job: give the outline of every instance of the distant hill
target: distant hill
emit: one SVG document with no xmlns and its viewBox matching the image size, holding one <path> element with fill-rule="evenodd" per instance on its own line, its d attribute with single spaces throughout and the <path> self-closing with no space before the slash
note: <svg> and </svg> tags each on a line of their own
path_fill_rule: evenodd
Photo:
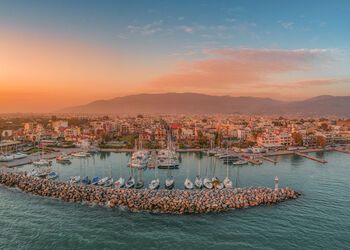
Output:
<svg viewBox="0 0 350 250">
<path fill-rule="evenodd" d="M 67 113 L 95 113 L 106 114 L 110 113 L 121 114 L 212 114 L 216 113 L 229 114 L 282 114 L 305 114 L 350 116 L 350 96 L 320 96 L 302 101 L 292 102 L 284 102 L 275 100 L 268 98 L 246 97 L 216 96 L 192 93 L 166 93 L 164 94 L 146 94 L 132 95 L 114 98 L 109 100 L 99 100 L 84 105 L 67 108 L 61 111 Z"/>
</svg>

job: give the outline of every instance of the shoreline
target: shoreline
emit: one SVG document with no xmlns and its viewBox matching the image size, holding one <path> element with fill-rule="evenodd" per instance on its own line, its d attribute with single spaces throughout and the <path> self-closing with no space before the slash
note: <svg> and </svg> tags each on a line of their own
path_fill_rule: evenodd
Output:
<svg viewBox="0 0 350 250">
<path fill-rule="evenodd" d="M 197 190 L 176 190 L 124 189 L 106 188 L 98 186 L 77 184 L 79 185 L 72 185 L 65 182 L 54 181 L 12 173 L 0 173 L 0 183 L 7 187 L 15 187 L 25 192 L 45 197 L 57 198 L 66 202 L 95 204 L 102 207 L 107 206 L 111 208 L 120 207 L 124 207 L 133 212 L 144 212 L 175 214 L 189 214 L 212 213 L 223 212 L 234 209 L 239 209 L 264 205 L 273 205 L 288 200 L 297 199 L 301 194 L 287 187 L 278 189 L 278 191 L 265 187 L 249 187 L 245 188 L 217 190 L 213 189 L 209 190 L 205 189 Z"/>
</svg>

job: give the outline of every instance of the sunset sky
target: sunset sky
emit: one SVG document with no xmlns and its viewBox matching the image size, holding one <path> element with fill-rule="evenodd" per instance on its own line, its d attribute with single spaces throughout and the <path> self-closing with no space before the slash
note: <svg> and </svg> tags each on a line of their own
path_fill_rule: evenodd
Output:
<svg viewBox="0 0 350 250">
<path fill-rule="evenodd" d="M 0 0 L 0 112 L 47 112 L 96 100 L 141 93 L 192 92 L 219 95 L 270 97 L 279 100 L 298 100 L 320 95 L 350 95 L 350 1 L 250 1 L 191 0 L 107 1 L 26 1 Z"/>
</svg>

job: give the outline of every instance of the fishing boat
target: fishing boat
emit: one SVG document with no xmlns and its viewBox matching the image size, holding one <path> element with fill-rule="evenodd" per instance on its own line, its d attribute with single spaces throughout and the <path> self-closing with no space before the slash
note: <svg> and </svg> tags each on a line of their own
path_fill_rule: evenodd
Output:
<svg viewBox="0 0 350 250">
<path fill-rule="evenodd" d="M 58 178 L 58 174 L 55 172 L 51 172 L 47 175 L 47 179 L 51 180 L 56 179 Z"/>
<path fill-rule="evenodd" d="M 193 189 L 194 187 L 193 183 L 192 182 L 189 178 L 186 178 L 184 184 L 185 189 Z"/>
<path fill-rule="evenodd" d="M 131 176 L 130 178 L 129 176 L 129 178 L 125 184 L 125 187 L 128 188 L 133 188 L 135 185 L 135 178 Z"/>
<path fill-rule="evenodd" d="M 37 167 L 43 166 L 47 166 L 51 165 L 51 161 L 50 161 L 43 159 L 39 159 L 41 160 L 34 161 L 33 164 L 35 166 L 39 166 Z"/>
<path fill-rule="evenodd" d="M 159 189 L 160 185 L 160 181 L 157 177 L 157 179 L 152 180 L 149 185 L 149 189 L 154 190 Z"/>
<path fill-rule="evenodd" d="M 69 183 L 72 184 L 76 184 L 80 182 L 81 178 L 80 176 L 74 176 L 70 178 Z"/>
<path fill-rule="evenodd" d="M 107 187 L 111 187 L 112 186 L 114 181 L 113 178 L 109 177 L 108 178 L 105 183 L 104 186 Z"/>
<path fill-rule="evenodd" d="M 198 176 L 200 175 L 196 176 L 194 184 L 197 189 L 201 189 L 203 186 L 203 182 L 200 176 Z"/>
<path fill-rule="evenodd" d="M 165 189 L 169 189 L 169 190 L 174 188 L 175 182 L 173 176 L 168 177 L 165 181 Z"/>
<path fill-rule="evenodd" d="M 224 188 L 224 184 L 216 177 L 214 177 L 212 178 L 212 182 L 214 189 L 216 189 L 220 190 Z"/>
<path fill-rule="evenodd" d="M 81 183 L 86 185 L 91 184 L 91 181 L 88 176 L 85 176 L 81 181 Z"/>
<path fill-rule="evenodd" d="M 233 186 L 232 181 L 227 177 L 226 177 L 223 182 L 225 188 L 232 188 Z"/>
<path fill-rule="evenodd" d="M 98 185 L 99 181 L 100 181 L 100 177 L 97 176 L 93 177 L 93 178 L 91 182 L 92 185 Z"/>
<path fill-rule="evenodd" d="M 213 187 L 212 181 L 208 178 L 206 178 L 208 177 L 204 178 L 203 182 L 203 186 L 208 189 L 212 189 Z"/>
<path fill-rule="evenodd" d="M 248 164 L 248 161 L 247 161 L 243 159 L 241 160 L 239 160 L 232 163 L 234 165 L 244 165 Z"/>
<path fill-rule="evenodd" d="M 120 188 L 124 187 L 125 183 L 125 179 L 121 177 L 116 181 L 115 180 L 114 186 L 115 184 L 115 188 Z"/>
</svg>

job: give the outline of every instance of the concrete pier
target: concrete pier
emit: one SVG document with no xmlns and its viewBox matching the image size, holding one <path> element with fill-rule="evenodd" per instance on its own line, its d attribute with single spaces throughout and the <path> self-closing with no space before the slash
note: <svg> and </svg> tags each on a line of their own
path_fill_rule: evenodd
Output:
<svg viewBox="0 0 350 250">
<path fill-rule="evenodd" d="M 294 154 L 308 159 L 321 163 L 325 164 L 326 162 L 327 164 L 327 161 L 322 159 L 320 159 L 310 156 L 306 154 L 304 154 L 300 152 L 295 151 Z"/>
<path fill-rule="evenodd" d="M 260 156 L 261 159 L 271 162 L 275 164 L 277 164 L 277 161 L 273 159 L 269 158 L 265 156 Z"/>
</svg>

